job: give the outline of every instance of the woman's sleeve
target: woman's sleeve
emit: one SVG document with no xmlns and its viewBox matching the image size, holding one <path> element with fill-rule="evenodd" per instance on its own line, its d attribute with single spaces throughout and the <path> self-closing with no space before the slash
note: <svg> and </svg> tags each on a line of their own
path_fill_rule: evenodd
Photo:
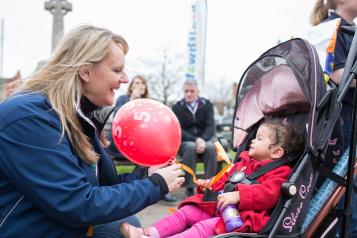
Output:
<svg viewBox="0 0 357 238">
<path fill-rule="evenodd" d="M 23 119 L 15 121 L 0 130 L 0 165 L 5 175 L 25 197 L 31 203 L 53 218 L 70 227 L 80 227 L 108 222 L 117 219 L 123 218 L 136 213 L 146 207 L 160 200 L 161 195 L 160 186 L 156 185 L 149 179 L 143 179 L 111 186 L 93 186 L 89 183 L 78 158 L 73 154 L 71 147 L 66 136 L 61 139 L 60 129 L 53 123 L 46 118 L 39 116 L 30 116 Z"/>
<path fill-rule="evenodd" d="M 288 166 L 281 166 L 265 174 L 262 178 L 261 183 L 257 184 L 238 184 L 238 189 L 240 196 L 239 210 L 253 210 L 255 211 L 268 210 L 276 206 L 281 194 L 281 186 L 283 182 L 287 181 L 288 177 L 291 172 L 291 168 Z"/>
<path fill-rule="evenodd" d="M 142 178 L 139 174 L 132 172 L 134 173 L 126 173 L 117 175 L 117 179 L 118 179 L 117 183 L 129 183 L 131 182 Z"/>
</svg>

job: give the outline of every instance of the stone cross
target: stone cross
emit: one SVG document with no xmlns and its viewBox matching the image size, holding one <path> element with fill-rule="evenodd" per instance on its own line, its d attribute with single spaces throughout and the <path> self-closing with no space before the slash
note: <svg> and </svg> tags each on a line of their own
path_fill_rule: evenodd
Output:
<svg viewBox="0 0 357 238">
<path fill-rule="evenodd" d="M 45 3 L 45 10 L 48 10 L 53 15 L 53 19 L 52 40 L 52 52 L 61 38 L 62 38 L 64 30 L 64 25 L 63 18 L 66 13 L 70 11 L 72 11 L 72 3 L 69 2 L 65 0 L 50 0 L 46 2 Z"/>
</svg>

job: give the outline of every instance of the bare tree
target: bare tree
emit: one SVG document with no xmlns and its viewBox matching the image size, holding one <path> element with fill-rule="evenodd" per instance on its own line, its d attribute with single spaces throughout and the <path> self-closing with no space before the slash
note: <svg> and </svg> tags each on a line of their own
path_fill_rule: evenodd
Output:
<svg viewBox="0 0 357 238">
<path fill-rule="evenodd" d="M 144 66 L 143 67 L 147 73 L 143 74 L 148 78 L 148 83 L 150 87 L 150 96 L 162 102 L 167 105 L 178 99 L 181 94 L 181 90 L 184 77 L 184 59 L 183 54 L 175 53 L 167 47 L 158 50 L 154 57 L 147 59 L 142 59 L 141 62 Z"/>
<path fill-rule="evenodd" d="M 225 111 L 225 109 L 228 109 L 232 107 L 234 103 L 235 99 L 233 94 L 232 91 L 233 84 L 231 82 L 227 82 L 226 78 L 222 78 L 214 82 L 210 82 L 205 85 L 205 95 L 206 93 L 208 99 L 213 103 L 216 108 L 219 115 L 223 115 Z"/>
</svg>

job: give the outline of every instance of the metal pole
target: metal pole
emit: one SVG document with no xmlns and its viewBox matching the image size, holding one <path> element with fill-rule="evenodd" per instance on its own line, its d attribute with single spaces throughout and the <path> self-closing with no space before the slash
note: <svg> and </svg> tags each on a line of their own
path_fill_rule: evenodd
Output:
<svg viewBox="0 0 357 238">
<path fill-rule="evenodd" d="M 352 198 L 353 178 L 353 174 L 355 159 L 357 138 L 355 133 L 357 133 L 356 121 L 357 105 L 357 92 L 355 89 L 354 96 L 352 115 L 352 132 L 350 144 L 349 157 L 347 170 L 346 189 L 344 202 L 344 206 L 342 219 L 342 223 L 341 236 L 347 238 L 349 231 L 351 211 L 350 206 Z M 341 83 L 338 88 L 337 95 L 337 101 L 342 103 L 344 97 L 352 82 L 355 78 L 357 73 L 357 63 L 355 60 L 357 53 L 357 32 L 355 27 L 342 27 L 341 30 L 348 34 L 354 34 L 348 56 L 346 61 Z"/>
<path fill-rule="evenodd" d="M 4 37 L 4 19 L 2 18 L 0 18 L 1 22 L 1 27 L 0 25 L 1 29 L 0 36 L 1 36 L 0 41 L 0 78 L 3 78 L 3 53 Z"/>
<path fill-rule="evenodd" d="M 348 165 L 346 186 L 346 190 L 344 204 L 344 211 L 342 223 L 342 237 L 349 238 L 349 231 L 351 211 L 350 207 L 352 198 L 353 186 L 353 174 L 355 161 L 356 147 L 357 140 L 356 135 L 357 131 L 356 124 L 356 119 L 357 97 L 357 90 L 355 90 L 354 95 L 353 107 L 352 116 L 352 134 L 350 146 Z M 352 81 L 356 77 L 357 69 L 357 62 L 356 62 L 351 70 L 349 80 Z"/>
<path fill-rule="evenodd" d="M 0 18 L 0 29 L 1 27 L 0 36 L 0 101 L 2 101 L 4 97 L 4 85 L 3 70 L 3 57 L 4 33 L 4 19 L 2 18 Z"/>
<path fill-rule="evenodd" d="M 202 80 L 201 78 L 202 86 L 202 90 L 205 84 L 205 70 L 206 52 L 206 46 L 207 28 L 207 21 L 208 11 L 207 0 L 205 0 L 204 3 L 203 9 L 204 11 L 204 22 L 201 22 L 204 24 L 203 35 L 203 40 L 202 45 L 203 43 L 202 50 L 202 76 L 201 74 Z"/>
</svg>

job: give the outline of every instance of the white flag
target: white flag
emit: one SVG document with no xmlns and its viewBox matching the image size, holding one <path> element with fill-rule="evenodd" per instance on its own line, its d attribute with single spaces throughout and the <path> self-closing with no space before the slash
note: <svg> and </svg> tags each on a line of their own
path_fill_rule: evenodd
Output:
<svg viewBox="0 0 357 238">
<path fill-rule="evenodd" d="M 188 37 L 188 41 L 187 45 L 188 49 L 188 61 L 186 75 L 186 79 L 195 80 L 202 86 L 204 85 L 204 76 L 205 58 L 206 36 L 207 10 L 207 4 L 206 0 L 191 0 L 191 23 L 189 32 Z"/>
</svg>

